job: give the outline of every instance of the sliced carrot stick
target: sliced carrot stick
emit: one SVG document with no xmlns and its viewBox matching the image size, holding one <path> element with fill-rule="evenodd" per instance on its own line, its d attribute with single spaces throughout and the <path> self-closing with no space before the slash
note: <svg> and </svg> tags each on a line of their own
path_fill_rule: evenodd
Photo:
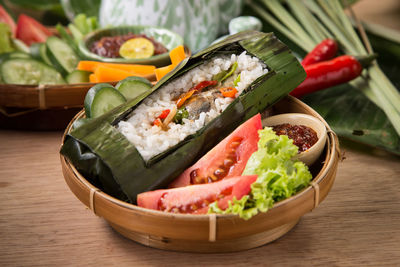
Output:
<svg viewBox="0 0 400 267">
<path fill-rule="evenodd" d="M 79 70 L 82 70 L 87 71 L 94 72 L 96 68 L 100 62 L 96 61 L 80 61 L 77 66 L 78 71 Z"/>
<path fill-rule="evenodd" d="M 152 65 L 127 64 L 109 63 L 94 61 L 80 61 L 78 64 L 77 69 L 95 72 L 96 70 L 99 66 L 103 66 L 131 72 L 136 73 L 134 74 L 147 75 L 154 74 L 156 67 Z"/>
<path fill-rule="evenodd" d="M 176 47 L 169 52 L 169 56 L 171 60 L 172 64 L 172 65 L 176 66 L 177 65 L 183 60 L 184 60 L 186 56 L 184 50 L 184 46 L 182 45 L 180 45 Z"/>
<path fill-rule="evenodd" d="M 157 81 L 158 81 L 169 72 L 174 69 L 175 66 L 171 64 L 172 65 L 170 65 L 163 67 L 155 69 L 155 72 Z"/>
<path fill-rule="evenodd" d="M 97 83 L 97 78 L 95 74 L 94 73 L 89 75 L 89 79 L 90 83 Z"/>
<path fill-rule="evenodd" d="M 96 69 L 94 73 L 97 79 L 97 82 L 104 82 L 119 81 L 124 79 L 130 76 L 141 76 L 131 72 L 101 65 L 99 65 Z"/>
</svg>

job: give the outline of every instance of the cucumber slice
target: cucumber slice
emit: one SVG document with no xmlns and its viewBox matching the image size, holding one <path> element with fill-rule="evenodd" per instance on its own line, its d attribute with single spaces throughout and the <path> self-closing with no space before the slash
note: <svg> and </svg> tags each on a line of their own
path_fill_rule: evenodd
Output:
<svg viewBox="0 0 400 267">
<path fill-rule="evenodd" d="M 40 50 L 41 46 L 45 45 L 42 43 L 33 43 L 30 47 L 29 49 L 31 50 L 29 52 L 30 54 L 33 58 L 39 60 L 43 60 L 41 59 Z"/>
<path fill-rule="evenodd" d="M 25 43 L 18 39 L 13 38 L 12 41 L 14 46 L 19 52 L 28 53 L 30 52 L 30 49 L 29 48 Z"/>
<path fill-rule="evenodd" d="M 140 77 L 131 76 L 126 78 L 122 80 L 116 85 L 116 89 L 121 92 L 127 100 L 129 100 L 135 98 L 145 92 L 149 90 L 152 86 L 152 85 L 147 79 Z"/>
<path fill-rule="evenodd" d="M 51 66 L 52 64 L 48 56 L 47 55 L 47 49 L 46 44 L 43 43 L 40 47 L 40 52 L 39 50 L 41 60 L 47 64 Z"/>
<path fill-rule="evenodd" d="M 75 70 L 66 76 L 66 79 L 67 83 L 71 84 L 82 83 L 88 83 L 89 81 L 89 76 L 91 73 L 91 72 L 80 70 Z"/>
<path fill-rule="evenodd" d="M 52 65 L 46 53 L 46 45 L 43 43 L 33 43 L 30 47 L 30 55 L 35 59 L 42 61 L 47 64 L 51 66 Z"/>
<path fill-rule="evenodd" d="M 100 116 L 109 111 L 122 104 L 126 102 L 125 97 L 117 90 L 109 84 L 101 83 L 94 86 L 90 89 L 86 95 L 84 103 L 85 110 L 87 118 L 94 118 Z"/>
<path fill-rule="evenodd" d="M 1 64 L 5 61 L 10 59 L 21 58 L 30 58 L 29 54 L 28 54 L 21 52 L 11 52 L 9 53 L 5 53 L 0 55 L 0 64 Z"/>
<path fill-rule="evenodd" d="M 78 57 L 72 48 L 64 41 L 54 36 L 52 36 L 47 39 L 46 43 L 47 51 L 47 55 L 56 68 L 63 74 L 67 75 L 65 74 L 72 72 L 76 67 L 79 61 Z"/>
<path fill-rule="evenodd" d="M 40 84 L 66 84 L 60 73 L 53 68 L 39 61 L 33 59 L 27 58 L 15 58 L 4 61 L 0 68 L 0 73 L 4 82 L 8 84 L 29 84 L 33 85 Z"/>
</svg>

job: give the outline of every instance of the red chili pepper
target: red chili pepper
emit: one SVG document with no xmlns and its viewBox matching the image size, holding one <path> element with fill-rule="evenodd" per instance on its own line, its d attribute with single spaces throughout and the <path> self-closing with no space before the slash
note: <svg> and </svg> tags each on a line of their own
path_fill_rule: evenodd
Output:
<svg viewBox="0 0 400 267">
<path fill-rule="evenodd" d="M 325 39 L 315 47 L 312 51 L 308 53 L 301 63 L 304 67 L 305 66 L 313 64 L 331 59 L 335 57 L 337 53 L 338 49 L 338 45 L 336 41 L 332 39 Z"/>
<path fill-rule="evenodd" d="M 164 110 L 163 110 L 161 114 L 153 121 L 153 125 L 160 126 L 162 122 L 161 120 L 166 118 L 170 112 L 170 109 L 166 109 Z"/>
<path fill-rule="evenodd" d="M 341 56 L 331 60 L 318 63 L 307 66 L 304 67 L 307 75 L 306 79 L 295 89 L 290 93 L 292 96 L 299 97 L 320 90 L 344 83 L 354 79 L 360 75 L 363 68 L 371 63 L 376 58 L 376 54 L 365 57 L 356 57 L 347 55 Z"/>
<path fill-rule="evenodd" d="M 203 81 L 201 82 L 191 89 L 192 90 L 198 91 L 199 92 L 203 89 L 209 86 L 215 85 L 219 82 L 217 81 L 213 81 L 213 80 L 211 81 Z"/>
<path fill-rule="evenodd" d="M 167 117 L 170 112 L 170 109 L 166 109 L 162 111 L 162 113 L 156 118 L 165 119 Z"/>
<path fill-rule="evenodd" d="M 160 118 L 156 118 L 153 123 L 153 125 L 158 126 L 159 126 L 163 123 L 162 122 Z"/>
</svg>

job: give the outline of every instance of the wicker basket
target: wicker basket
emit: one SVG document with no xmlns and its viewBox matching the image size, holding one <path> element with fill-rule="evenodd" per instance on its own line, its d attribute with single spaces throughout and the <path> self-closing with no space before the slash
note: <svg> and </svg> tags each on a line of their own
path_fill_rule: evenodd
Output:
<svg viewBox="0 0 400 267">
<path fill-rule="evenodd" d="M 310 167 L 314 178 L 310 186 L 290 198 L 275 204 L 268 212 L 259 214 L 247 221 L 233 215 L 192 215 L 174 214 L 142 208 L 116 199 L 106 194 L 88 182 L 62 154 L 61 161 L 64 176 L 68 185 L 77 198 L 97 215 L 104 218 L 119 233 L 146 246 L 169 250 L 197 252 L 225 252 L 238 251 L 257 247 L 272 241 L 282 236 L 295 226 L 301 216 L 317 207 L 320 202 L 324 200 L 333 185 L 340 156 L 339 146 L 337 138 L 323 119 L 315 111 L 299 100 L 289 96 L 284 99 L 274 106 L 273 113 L 299 112 L 312 115 L 324 122 L 328 130 L 328 136 L 325 150 L 318 163 Z M 81 117 L 84 112 L 80 112 L 74 119 Z M 66 130 L 65 134 L 70 130 L 72 121 Z"/>
</svg>

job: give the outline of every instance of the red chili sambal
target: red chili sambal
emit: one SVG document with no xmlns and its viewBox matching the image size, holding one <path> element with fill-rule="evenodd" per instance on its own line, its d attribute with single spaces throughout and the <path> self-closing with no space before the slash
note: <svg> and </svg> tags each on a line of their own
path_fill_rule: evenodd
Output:
<svg viewBox="0 0 400 267">
<path fill-rule="evenodd" d="M 154 46 L 154 55 L 162 54 L 168 51 L 166 47 L 162 44 L 144 34 L 134 34 L 130 33 L 125 35 L 113 36 L 103 37 L 99 40 L 93 43 L 90 48 L 91 52 L 103 57 L 112 58 L 120 58 L 119 50 L 123 43 L 131 39 L 140 37 L 145 38 L 152 42 Z"/>
<path fill-rule="evenodd" d="M 293 125 L 286 123 L 278 125 L 272 127 L 276 134 L 279 135 L 287 135 L 299 149 L 299 153 L 305 151 L 314 145 L 318 140 L 317 134 L 316 133 L 312 128 L 302 125 Z"/>
</svg>

